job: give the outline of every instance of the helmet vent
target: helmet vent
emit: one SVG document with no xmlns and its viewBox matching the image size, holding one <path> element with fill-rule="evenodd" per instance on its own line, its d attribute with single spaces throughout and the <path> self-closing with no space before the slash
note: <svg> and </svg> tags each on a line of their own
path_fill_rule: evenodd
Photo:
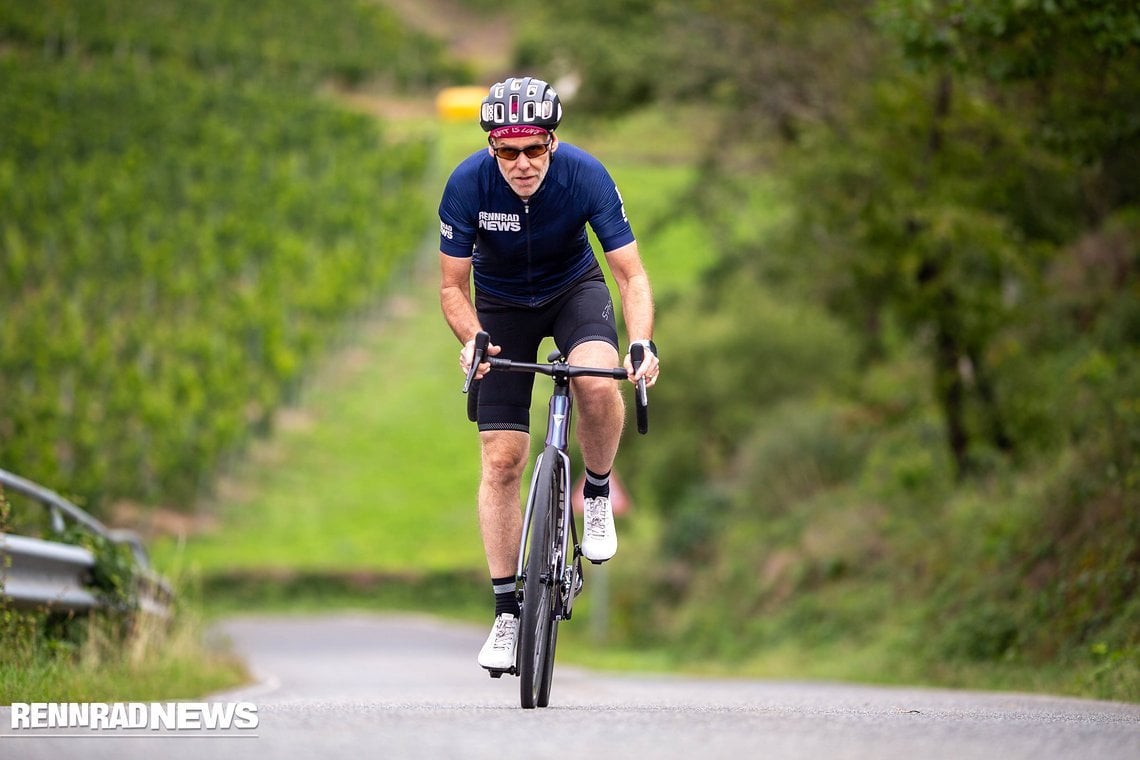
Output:
<svg viewBox="0 0 1140 760">
<path fill-rule="evenodd" d="M 480 127 L 489 132 L 502 126 L 532 126 L 552 132 L 561 122 L 563 112 L 558 96 L 547 82 L 530 77 L 520 78 L 511 78 L 491 86 L 480 111 Z"/>
</svg>

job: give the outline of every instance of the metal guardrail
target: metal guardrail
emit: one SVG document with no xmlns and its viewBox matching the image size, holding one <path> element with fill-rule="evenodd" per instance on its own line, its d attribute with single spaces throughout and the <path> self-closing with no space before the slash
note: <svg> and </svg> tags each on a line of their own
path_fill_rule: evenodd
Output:
<svg viewBox="0 0 1140 760">
<path fill-rule="evenodd" d="M 0 533 L 0 557 L 4 558 L 5 569 L 0 571 L 4 596 L 11 600 L 15 606 L 23 608 L 43 606 L 77 612 L 86 611 L 99 605 L 97 597 L 88 588 L 91 569 L 95 566 L 95 559 L 91 552 L 80 547 L 28 537 Z"/>
<path fill-rule="evenodd" d="M 96 563 L 95 555 L 83 547 L 31 537 L 0 533 L 0 594 L 17 607 L 76 613 L 85 612 L 105 604 L 92 586 L 92 572 Z M 21 494 L 39 503 L 48 510 L 53 530 L 63 533 L 69 521 L 114 543 L 128 545 L 136 563 L 135 577 L 138 609 L 145 614 L 167 617 L 174 594 L 169 583 L 151 568 L 148 555 L 140 537 L 132 531 L 113 530 L 57 493 L 0 468 L 0 487 L 9 492 Z"/>
</svg>

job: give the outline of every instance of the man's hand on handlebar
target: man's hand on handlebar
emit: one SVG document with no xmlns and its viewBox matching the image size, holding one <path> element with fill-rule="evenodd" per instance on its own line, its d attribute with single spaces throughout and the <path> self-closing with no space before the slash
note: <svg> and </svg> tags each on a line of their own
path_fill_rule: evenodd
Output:
<svg viewBox="0 0 1140 760">
<path fill-rule="evenodd" d="M 463 347 L 460 352 L 459 359 L 459 364 L 462 372 L 465 374 L 469 373 L 476 349 L 476 339 L 472 337 Z M 490 370 L 490 364 L 486 361 L 482 361 L 479 365 L 475 374 L 472 380 L 478 380 L 485 376 Z M 489 344 L 486 351 L 486 355 L 493 356 L 498 355 L 501 351 L 501 346 L 493 344 Z"/>
<path fill-rule="evenodd" d="M 644 377 L 647 388 L 656 384 L 660 370 L 660 364 L 657 356 L 650 350 L 645 350 L 643 359 L 636 371 L 629 352 L 625 355 L 624 364 L 630 381 L 635 384 Z"/>
</svg>

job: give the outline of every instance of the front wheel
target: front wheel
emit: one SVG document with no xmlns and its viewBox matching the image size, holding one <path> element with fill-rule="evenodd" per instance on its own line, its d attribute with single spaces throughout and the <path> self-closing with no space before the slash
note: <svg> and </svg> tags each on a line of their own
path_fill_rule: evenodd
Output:
<svg viewBox="0 0 1140 760">
<path fill-rule="evenodd" d="M 556 636 L 556 606 L 561 573 L 557 559 L 558 520 L 561 514 L 563 494 L 563 462 L 559 452 L 552 447 L 545 452 L 538 470 L 528 539 L 519 646 L 519 660 L 521 703 L 523 708 L 546 707 L 549 703 Z"/>
</svg>

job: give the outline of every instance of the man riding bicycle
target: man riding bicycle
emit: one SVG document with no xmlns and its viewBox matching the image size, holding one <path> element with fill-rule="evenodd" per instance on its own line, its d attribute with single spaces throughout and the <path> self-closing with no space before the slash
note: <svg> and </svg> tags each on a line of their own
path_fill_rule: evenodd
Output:
<svg viewBox="0 0 1140 760">
<path fill-rule="evenodd" d="M 481 107 L 480 122 L 490 144 L 461 162 L 449 178 L 439 206 L 440 226 L 441 305 L 446 321 L 463 346 L 458 363 L 466 374 L 474 357 L 474 337 L 481 329 L 492 336 L 487 354 L 517 361 L 535 362 L 541 341 L 550 336 L 571 364 L 614 366 L 619 358 L 616 318 L 605 276 L 585 232 L 587 222 L 599 240 L 617 286 L 630 345 L 646 345 L 645 359 L 635 373 L 628 352 L 623 362 L 632 383 L 644 377 L 650 387 L 657 381 L 659 365 L 652 339 L 654 309 L 650 285 L 621 198 L 610 175 L 598 160 L 554 135 L 563 115 L 559 98 L 551 86 L 538 78 L 509 78 L 492 86 Z M 514 665 L 519 608 L 516 592 L 516 571 L 521 531 L 520 484 L 529 452 L 529 424 L 533 374 L 489 373 L 486 362 L 475 373 L 482 382 L 477 413 L 482 465 L 478 497 L 479 523 L 495 598 L 495 623 L 477 661 L 488 670 L 506 670 Z M 623 398 L 613 380 L 579 377 L 572 384 L 578 415 L 578 438 L 586 471 L 583 555 L 596 564 L 612 558 L 618 546 L 609 494 L 609 479 L 625 420 Z M 470 283 L 473 270 L 475 290 L 472 300 Z"/>
</svg>

